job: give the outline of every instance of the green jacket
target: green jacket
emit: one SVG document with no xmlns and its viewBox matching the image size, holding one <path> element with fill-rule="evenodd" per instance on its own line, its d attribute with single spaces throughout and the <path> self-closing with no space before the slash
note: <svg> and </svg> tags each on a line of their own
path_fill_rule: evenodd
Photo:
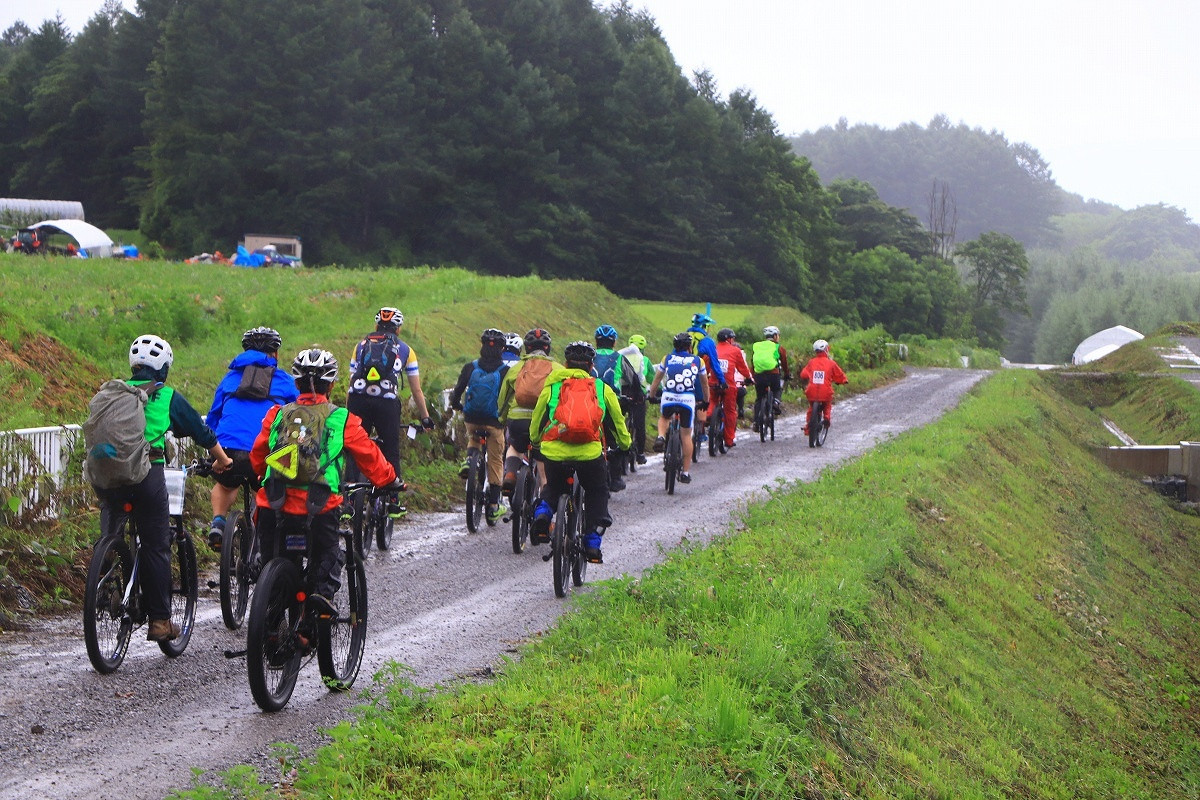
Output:
<svg viewBox="0 0 1200 800">
<path fill-rule="evenodd" d="M 549 375 L 544 388 L 532 413 L 530 428 L 531 442 L 540 445 L 540 451 L 544 458 L 553 461 L 591 461 L 603 456 L 602 442 L 592 442 L 581 444 L 568 443 L 557 440 L 541 442 L 547 419 L 547 409 L 553 386 L 571 377 L 595 380 L 589 373 L 583 370 L 563 367 L 554 369 Z M 633 444 L 620 406 L 619 395 L 610 387 L 602 383 L 604 394 L 604 418 L 602 425 L 606 438 L 620 450 L 628 450 Z"/>
<path fill-rule="evenodd" d="M 499 420 L 503 423 L 512 420 L 530 419 L 533 413 L 533 408 L 522 408 L 517 404 L 515 396 L 515 381 L 522 367 L 531 359 L 550 359 L 553 365 L 552 375 L 554 370 L 565 369 L 562 365 L 554 361 L 548 356 L 537 351 L 522 356 L 518 362 L 510 366 L 505 375 L 498 397 Z"/>
</svg>

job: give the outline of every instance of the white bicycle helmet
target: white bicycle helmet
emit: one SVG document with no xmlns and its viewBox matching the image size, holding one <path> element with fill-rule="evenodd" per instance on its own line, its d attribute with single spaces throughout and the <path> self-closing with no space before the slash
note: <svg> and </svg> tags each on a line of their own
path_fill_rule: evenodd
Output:
<svg viewBox="0 0 1200 800">
<path fill-rule="evenodd" d="M 164 339 L 152 334 L 148 334 L 137 337 L 132 344 L 129 351 L 129 363 L 131 368 L 142 366 L 147 366 L 155 370 L 170 366 L 173 362 L 173 352 L 171 346 Z"/>
<path fill-rule="evenodd" d="M 404 318 L 400 310 L 394 307 L 382 307 L 377 313 L 375 318 L 377 325 L 381 324 L 394 326 L 397 329 L 403 325 Z"/>
<path fill-rule="evenodd" d="M 813 352 L 823 352 L 828 353 L 829 347 L 829 343 L 823 339 L 818 339 L 813 344 Z"/>
<path fill-rule="evenodd" d="M 772 325 L 764 327 L 763 332 L 764 337 L 768 338 L 779 335 L 780 331 L 778 327 Z"/>
<path fill-rule="evenodd" d="M 317 348 L 303 350 L 297 354 L 292 364 L 291 373 L 296 379 L 311 377 L 318 381 L 335 382 L 338 375 L 338 363 L 333 354 L 328 351 Z"/>
<path fill-rule="evenodd" d="M 509 349 L 516 353 L 520 353 L 524 343 L 524 338 L 515 332 L 505 333 L 505 346 Z"/>
</svg>

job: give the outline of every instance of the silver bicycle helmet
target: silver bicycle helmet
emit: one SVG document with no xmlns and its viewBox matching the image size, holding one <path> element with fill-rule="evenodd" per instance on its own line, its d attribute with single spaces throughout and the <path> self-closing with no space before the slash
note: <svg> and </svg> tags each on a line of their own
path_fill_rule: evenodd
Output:
<svg viewBox="0 0 1200 800">
<path fill-rule="evenodd" d="M 311 377 L 318 381 L 332 382 L 336 381 L 338 374 L 338 363 L 333 354 L 327 351 L 316 347 L 300 351 L 295 358 L 292 365 L 291 374 L 297 379 Z"/>
</svg>

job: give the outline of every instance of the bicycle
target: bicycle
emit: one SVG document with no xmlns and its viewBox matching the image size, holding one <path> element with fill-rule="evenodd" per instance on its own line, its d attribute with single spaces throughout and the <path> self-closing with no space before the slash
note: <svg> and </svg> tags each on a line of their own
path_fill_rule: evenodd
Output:
<svg viewBox="0 0 1200 800">
<path fill-rule="evenodd" d="M 632 398 L 620 394 L 619 399 L 627 430 L 630 436 L 631 446 L 628 450 L 617 455 L 619 451 L 611 450 L 607 453 L 608 458 L 618 457 L 622 459 L 621 466 L 623 475 L 637 473 L 637 449 L 634 436 L 634 425 L 630 413 L 633 403 Z"/>
<path fill-rule="evenodd" d="M 382 552 L 390 549 L 395 521 L 388 512 L 388 498 L 383 495 L 368 497 L 356 497 L 361 494 L 361 489 L 371 487 L 370 483 L 349 483 L 345 486 L 362 486 L 358 491 L 343 491 L 342 521 L 354 521 L 354 544 L 361 556 L 365 557 L 374 543 Z M 379 437 L 372 437 L 375 444 L 380 447 L 382 441 Z"/>
<path fill-rule="evenodd" d="M 480 522 L 485 519 L 489 483 L 487 477 L 487 429 L 480 426 L 468 426 L 469 444 L 467 454 L 467 473 L 465 486 L 466 500 L 466 507 L 465 511 L 468 530 L 473 534 L 479 530 Z M 486 526 L 491 527 L 496 524 L 496 518 L 486 514 Z"/>
<path fill-rule="evenodd" d="M 241 482 L 242 510 L 230 509 L 226 516 L 219 562 L 219 581 L 208 581 L 209 588 L 218 588 L 223 622 L 229 631 L 241 628 L 249 603 L 249 599 L 261 568 L 261 545 L 254 523 L 254 494 L 259 487 L 258 482 L 247 477 Z M 199 476 L 208 477 L 212 475 L 212 459 L 194 461 L 190 471 Z"/>
<path fill-rule="evenodd" d="M 778 400 L 774 387 L 767 387 L 766 394 L 762 397 L 756 412 L 760 442 L 766 442 L 768 433 L 772 442 L 775 438 L 775 420 L 777 416 L 777 407 Z"/>
<path fill-rule="evenodd" d="M 724 417 L 724 399 L 717 390 L 713 390 L 717 396 L 710 406 L 710 412 L 708 422 L 708 449 L 710 457 L 714 457 L 719 453 L 723 454 L 727 451 L 724 439 L 725 424 Z"/>
<path fill-rule="evenodd" d="M 683 468 L 682 436 L 678 412 L 674 412 L 670 415 L 664 453 L 665 488 L 668 494 L 674 494 L 676 481 Z"/>
<path fill-rule="evenodd" d="M 582 486 L 576 474 L 567 478 L 570 489 L 559 497 L 551 531 L 551 552 L 542 559 L 553 561 L 553 583 L 555 595 L 560 598 L 565 597 L 571 586 L 580 587 L 585 581 L 588 562 L 585 557 L 583 544 L 585 511 Z"/>
<path fill-rule="evenodd" d="M 829 422 L 825 417 L 826 401 L 813 401 L 810 405 L 810 413 L 808 426 L 809 444 L 810 448 L 824 446 L 828 432 Z"/>
<path fill-rule="evenodd" d="M 522 466 L 518 472 L 510 502 L 510 510 L 504 521 L 512 523 L 512 545 L 514 554 L 522 553 L 530 537 L 534 512 L 542 486 L 542 481 L 532 457 L 532 447 L 525 454 Z"/>
<path fill-rule="evenodd" d="M 259 577 L 247 621 L 246 650 L 225 652 L 226 658 L 246 655 L 249 687 L 256 703 L 263 711 L 274 712 L 283 708 L 291 698 L 301 668 L 316 655 L 323 682 L 330 691 L 345 691 L 351 688 L 360 669 L 365 645 L 367 618 L 367 591 L 364 559 L 352 531 L 343 528 L 339 529 L 345 561 L 343 593 L 338 594 L 336 614 L 330 617 L 314 615 L 306 606 L 306 572 L 311 559 L 311 548 L 307 531 L 301 536 L 286 531 L 281 516 L 273 554 Z M 367 483 L 351 483 L 343 486 L 343 490 L 360 498 L 368 493 L 373 501 L 385 494 Z M 296 563 L 301 554 L 304 566 Z"/>
<path fill-rule="evenodd" d="M 103 532 L 94 546 L 85 586 L 83 619 L 85 644 L 90 662 L 100 674 L 110 674 L 120 667 L 127 653 L 132 632 L 148 621 L 140 583 L 141 559 L 141 539 L 132 515 L 134 504 L 125 501 L 119 513 L 114 512 L 110 530 Z M 198 591 L 197 565 L 194 545 L 183 524 L 183 480 L 168 481 L 169 509 L 172 531 L 171 588 L 171 622 L 179 624 L 180 634 L 176 639 L 158 642 L 161 652 L 174 659 L 184 652 L 192 636 Z"/>
</svg>

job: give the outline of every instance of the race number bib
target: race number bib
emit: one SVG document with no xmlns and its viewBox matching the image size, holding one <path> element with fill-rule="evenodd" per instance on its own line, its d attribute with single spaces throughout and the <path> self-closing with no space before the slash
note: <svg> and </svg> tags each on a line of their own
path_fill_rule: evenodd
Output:
<svg viewBox="0 0 1200 800">
<path fill-rule="evenodd" d="M 813 370 L 811 381 L 814 385 L 824 385 L 826 381 L 825 380 L 826 374 L 824 370 Z"/>
</svg>

